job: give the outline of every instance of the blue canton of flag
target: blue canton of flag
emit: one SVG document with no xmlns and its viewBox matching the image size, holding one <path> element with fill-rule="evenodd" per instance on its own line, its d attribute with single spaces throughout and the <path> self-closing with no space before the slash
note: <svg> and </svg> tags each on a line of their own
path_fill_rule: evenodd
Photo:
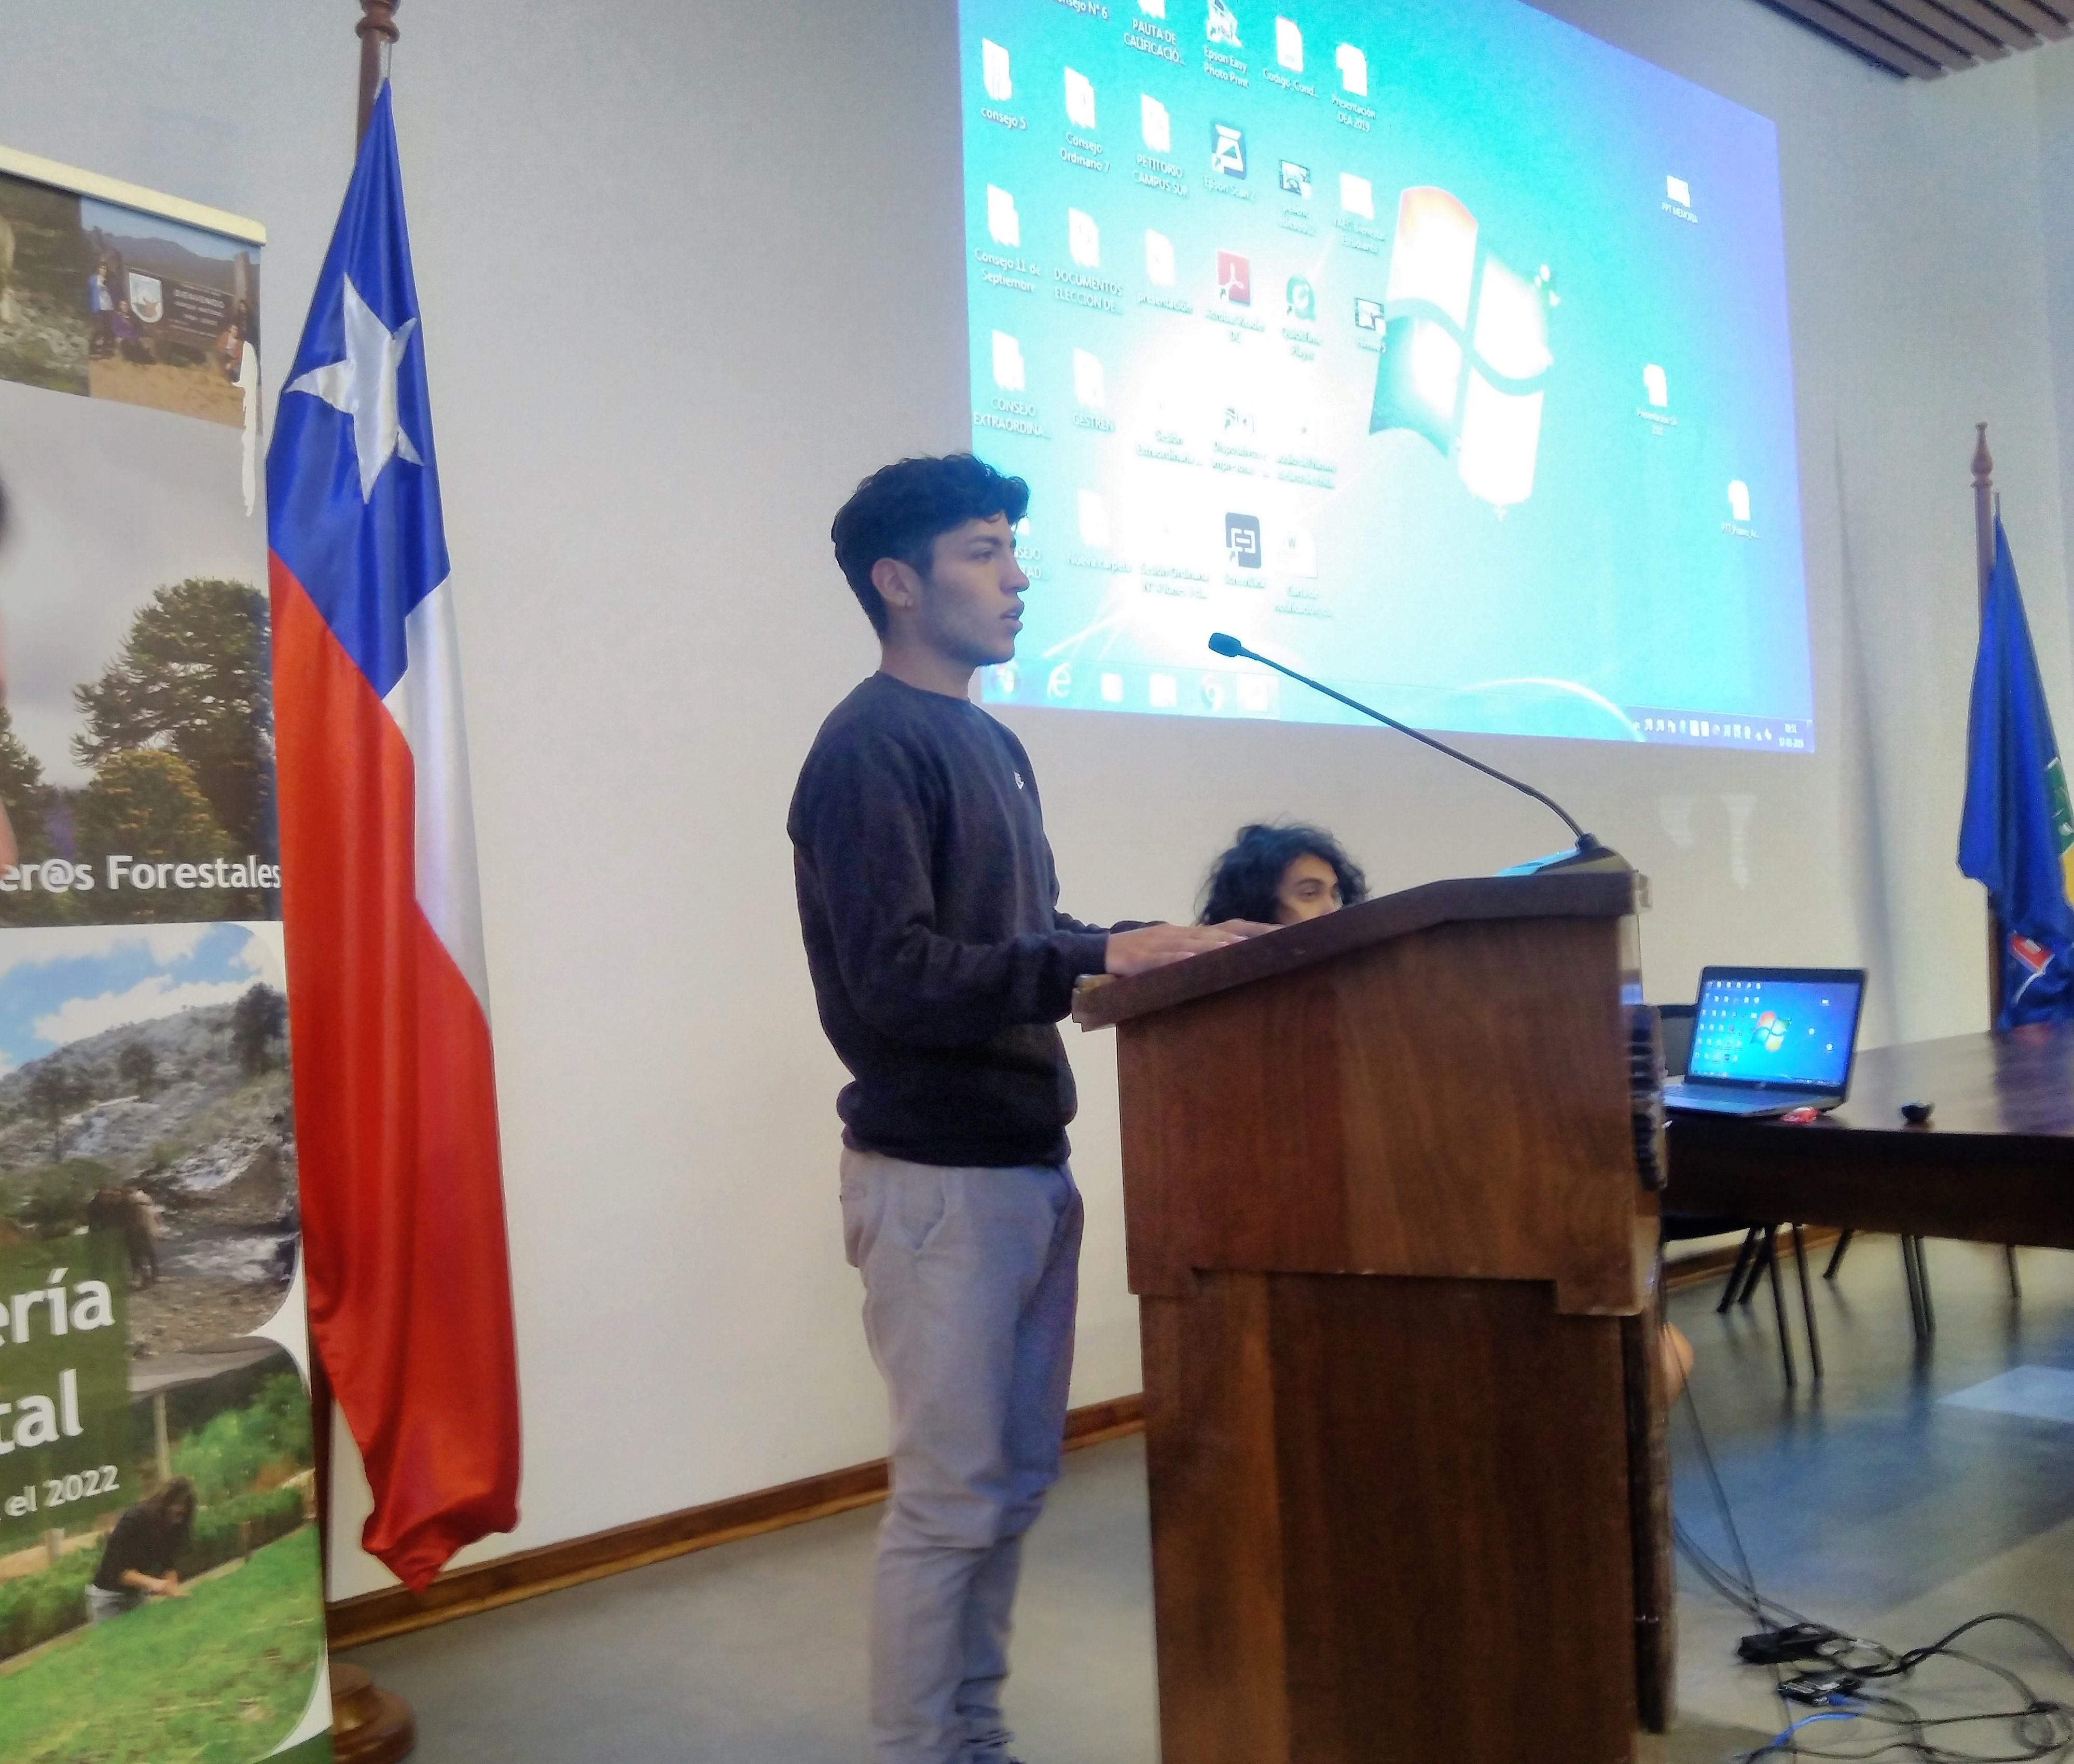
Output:
<svg viewBox="0 0 2074 1764">
<path fill-rule="evenodd" d="M 1958 867 L 1986 887 L 2001 929 L 2002 1006 L 1997 1027 L 2074 1016 L 2074 907 L 2069 899 L 2070 859 L 2074 859 L 2074 816 L 2006 537 L 1998 516 L 1993 567 L 1985 603 L 1969 713 L 1968 783 L 1959 844 Z"/>
<path fill-rule="evenodd" d="M 412 611 L 446 580 L 449 571 L 432 443 L 430 406 L 389 89 L 382 89 L 368 132 L 377 149 L 362 153 L 316 287 L 310 316 L 278 407 L 267 483 L 273 544 L 380 696 L 386 697 L 409 666 L 406 624 Z"/>
</svg>

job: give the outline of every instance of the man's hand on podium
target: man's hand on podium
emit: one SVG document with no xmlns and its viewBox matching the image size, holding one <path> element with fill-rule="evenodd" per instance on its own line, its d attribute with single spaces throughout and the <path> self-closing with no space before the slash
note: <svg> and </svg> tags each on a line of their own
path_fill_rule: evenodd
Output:
<svg viewBox="0 0 2074 1764">
<path fill-rule="evenodd" d="M 1108 939 L 1105 969 L 1111 976 L 1129 976 L 1154 969 L 1207 951 L 1223 948 L 1278 928 L 1272 925 L 1233 919 L 1211 926 L 1153 924 L 1136 930 L 1113 933 Z"/>
</svg>

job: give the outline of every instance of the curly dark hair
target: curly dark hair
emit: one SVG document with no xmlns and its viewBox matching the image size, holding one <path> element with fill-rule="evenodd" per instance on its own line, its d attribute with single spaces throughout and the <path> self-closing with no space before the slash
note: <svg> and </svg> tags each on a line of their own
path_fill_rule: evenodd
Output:
<svg viewBox="0 0 2074 1764">
<path fill-rule="evenodd" d="M 1233 845 L 1214 862 L 1204 882 L 1200 923 L 1208 924 L 1237 918 L 1269 924 L 1275 922 L 1276 890 L 1290 864 L 1303 855 L 1315 856 L 1333 869 L 1343 906 L 1352 906 L 1367 898 L 1367 880 L 1332 836 L 1323 829 L 1309 824 L 1257 823 L 1242 827 Z"/>
<path fill-rule="evenodd" d="M 1029 487 L 1021 478 L 1002 474 L 969 453 L 908 458 L 883 468 L 864 479 L 834 518 L 830 531 L 839 567 L 877 632 L 884 634 L 888 620 L 884 601 L 870 579 L 873 568 L 882 558 L 895 558 L 927 575 L 936 539 L 969 521 L 1005 515 L 1011 526 L 1022 520 L 1029 504 Z"/>
</svg>

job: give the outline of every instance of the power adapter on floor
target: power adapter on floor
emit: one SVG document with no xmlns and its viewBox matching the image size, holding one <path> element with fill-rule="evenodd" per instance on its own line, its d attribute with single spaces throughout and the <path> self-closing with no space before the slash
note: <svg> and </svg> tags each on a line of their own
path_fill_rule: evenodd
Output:
<svg viewBox="0 0 2074 1764">
<path fill-rule="evenodd" d="M 1809 1673 L 1784 1679 L 1779 1686 L 1779 1695 L 1788 1700 L 1817 1708 L 1828 1708 L 1840 1699 L 1849 1698 L 1863 1681 L 1857 1675 L 1848 1673 L 1817 1674 Z"/>
<path fill-rule="evenodd" d="M 1738 1645 L 1737 1654 L 1745 1663 L 1764 1665 L 1787 1663 L 1796 1660 L 1823 1659 L 1824 1647 L 1841 1639 L 1838 1631 L 1814 1623 L 1800 1623 L 1743 1636 Z"/>
</svg>

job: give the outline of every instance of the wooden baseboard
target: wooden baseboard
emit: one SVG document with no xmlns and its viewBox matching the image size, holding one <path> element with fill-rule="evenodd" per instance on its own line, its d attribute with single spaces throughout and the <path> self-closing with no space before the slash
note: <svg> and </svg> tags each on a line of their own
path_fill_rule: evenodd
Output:
<svg viewBox="0 0 2074 1764">
<path fill-rule="evenodd" d="M 328 1645 L 336 1651 L 409 1632 L 662 1560 L 866 1506 L 882 1498 L 887 1486 L 887 1463 L 881 1459 L 510 1555 L 441 1576 L 421 1595 L 398 1586 L 327 1605 Z M 1070 1411 L 1065 1431 L 1069 1450 L 1091 1446 L 1142 1431 L 1142 1398 L 1133 1394 Z"/>
<path fill-rule="evenodd" d="M 1664 1279 L 1666 1291 L 1676 1291 L 1729 1273 L 1737 1261 L 1741 1241 L 1733 1245 L 1725 1245 L 1688 1258 L 1666 1262 Z M 1811 1226 L 1803 1229 L 1803 1243 L 1809 1257 L 1833 1243 L 1841 1233 L 1836 1227 Z M 1791 1255 L 1791 1237 L 1780 1238 L 1783 1254 Z"/>
</svg>

